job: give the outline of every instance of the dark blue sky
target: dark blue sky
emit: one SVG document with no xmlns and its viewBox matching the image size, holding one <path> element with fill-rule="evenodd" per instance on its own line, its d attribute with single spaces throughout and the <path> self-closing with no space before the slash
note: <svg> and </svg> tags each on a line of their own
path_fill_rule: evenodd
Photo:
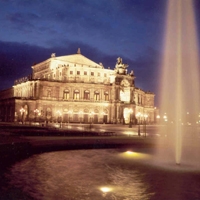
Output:
<svg viewBox="0 0 200 200">
<path fill-rule="evenodd" d="M 114 68 L 117 57 L 122 56 L 124 63 L 130 64 L 128 70 L 134 70 L 136 78 L 136 86 L 141 88 L 146 91 L 151 91 L 157 93 L 157 87 L 159 83 L 159 71 L 163 46 L 166 11 L 167 0 L 70 0 L 36 0 L 32 1 L 28 0 L 0 0 L 0 22 L 1 26 L 0 31 L 0 89 L 5 89 L 12 86 L 15 79 L 25 76 L 31 73 L 31 64 L 40 62 L 49 58 L 51 53 L 55 52 L 57 56 L 72 54 L 76 53 L 79 46 L 83 55 L 98 63 L 102 62 L 104 66 Z M 199 0 L 194 1 L 197 12 L 200 13 L 200 5 Z M 199 16 L 197 15 L 197 23 L 200 24 Z"/>
</svg>

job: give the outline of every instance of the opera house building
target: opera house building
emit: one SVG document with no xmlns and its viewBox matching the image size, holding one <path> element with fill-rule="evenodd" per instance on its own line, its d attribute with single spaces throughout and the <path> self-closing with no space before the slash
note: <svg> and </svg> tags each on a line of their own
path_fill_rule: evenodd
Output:
<svg viewBox="0 0 200 200">
<path fill-rule="evenodd" d="M 146 92 L 140 89 L 135 86 L 135 77 L 133 71 L 128 72 L 128 65 L 123 63 L 122 58 L 117 58 L 116 65 L 110 68 L 105 68 L 100 62 L 99 64 L 89 59 L 80 53 L 80 48 L 76 54 L 56 57 L 53 53 L 50 58 L 42 62 L 32 66 L 32 74 L 28 76 L 15 81 L 13 87 L 0 92 L 0 121 L 7 122 L 20 122 L 24 123 L 31 122 L 40 122 L 51 123 L 56 122 L 69 123 L 109 123 L 126 124 L 130 123 L 134 124 L 138 123 L 142 123 L 146 120 L 147 123 L 155 123 L 155 118 L 154 99 L 155 95 L 150 92 Z"/>
</svg>

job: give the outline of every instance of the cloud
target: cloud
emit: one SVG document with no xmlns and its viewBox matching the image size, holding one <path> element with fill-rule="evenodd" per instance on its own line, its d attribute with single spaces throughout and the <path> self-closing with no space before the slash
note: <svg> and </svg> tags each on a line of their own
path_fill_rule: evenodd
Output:
<svg viewBox="0 0 200 200">
<path fill-rule="evenodd" d="M 50 0 L 48 1 L 27 1 L 17 1 L 18 5 L 15 1 L 10 1 L 10 3 L 5 4 L 5 11 L 0 15 L 6 14 L 6 21 L 10 23 L 11 27 L 5 26 L 4 32 L 9 31 L 12 27 L 19 31 L 15 33 L 19 39 L 15 36 L 15 41 L 21 42 L 24 38 L 29 44 L 46 45 L 46 38 L 61 38 L 69 37 L 73 40 L 87 40 L 90 44 L 99 45 L 106 42 L 110 47 L 113 42 L 118 41 L 122 47 L 121 38 L 128 38 L 130 43 L 138 43 L 138 36 L 144 40 L 147 31 L 145 29 L 146 19 L 141 22 L 140 18 L 146 16 L 147 19 L 151 19 L 151 23 L 154 23 L 155 17 L 154 18 L 147 16 L 148 12 L 142 9 L 144 5 L 137 1 L 133 2 L 128 0 L 126 1 L 109 1 L 105 0 L 99 1 L 92 1 L 88 0 L 78 1 L 60 1 Z M 25 33 L 23 31 L 30 34 L 22 38 L 20 35 Z M 5 36 L 9 42 L 14 36 L 8 38 Z M 6 23 L 3 20 L 2 24 Z"/>
<path fill-rule="evenodd" d="M 15 80 L 28 75 L 32 73 L 31 67 L 34 63 L 38 63 L 50 58 L 51 53 L 55 52 L 57 56 L 68 55 L 76 53 L 78 48 L 80 47 L 83 55 L 94 61 L 98 63 L 101 62 L 108 68 L 108 64 L 113 64 L 110 60 L 110 56 L 107 55 L 97 49 L 85 44 L 78 42 L 74 42 L 66 41 L 67 43 L 66 47 L 55 46 L 51 48 L 43 48 L 38 46 L 34 46 L 23 43 L 5 42 L 0 41 L 0 47 L 1 45 L 0 54 L 0 89 L 4 89 L 8 88 L 12 86 Z M 111 63 L 107 63 L 108 60 Z M 112 60 L 112 56 L 111 59 Z"/>
<path fill-rule="evenodd" d="M 117 57 L 123 57 L 123 62 L 129 65 L 128 71 L 134 70 L 136 78 L 135 85 L 145 91 L 151 90 L 150 91 L 157 93 L 157 87 L 159 79 L 159 75 L 158 73 L 160 57 L 159 52 L 153 48 L 149 47 L 143 53 L 143 55 L 138 57 L 135 59 L 131 59 L 122 54 L 114 54 L 110 55 L 105 53 L 94 47 L 84 43 L 68 41 L 66 39 L 66 45 L 61 47 L 54 44 L 54 47 L 50 48 L 43 48 L 38 46 L 34 46 L 23 43 L 4 42 L 0 42 L 1 49 L 0 50 L 0 90 L 8 88 L 13 86 L 15 80 L 28 75 L 32 73 L 31 67 L 34 63 L 38 63 L 50 58 L 51 53 L 56 53 L 56 56 L 60 56 L 74 54 L 76 53 L 78 48 L 81 48 L 81 53 L 88 58 L 98 63 L 103 63 L 104 67 L 114 69 L 116 62 Z"/>
</svg>

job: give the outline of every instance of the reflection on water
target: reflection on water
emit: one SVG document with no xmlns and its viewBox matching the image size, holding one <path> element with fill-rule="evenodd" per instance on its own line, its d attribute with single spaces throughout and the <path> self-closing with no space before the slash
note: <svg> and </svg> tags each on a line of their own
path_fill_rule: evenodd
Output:
<svg viewBox="0 0 200 200">
<path fill-rule="evenodd" d="M 99 200 L 103 199 L 116 200 L 134 200 L 165 199 L 174 199 L 178 200 L 195 199 L 200 199 L 200 190 L 198 187 L 198 183 L 200 176 L 198 173 L 181 173 L 162 170 L 147 164 L 149 157 L 143 165 L 144 155 L 140 161 L 139 156 L 141 154 L 136 153 L 137 159 L 130 157 L 130 151 L 128 156 L 122 156 L 122 153 L 117 150 L 76 150 L 72 151 L 66 151 L 46 153 L 40 155 L 36 155 L 18 163 L 13 166 L 7 176 L 9 180 L 9 186 L 6 187 L 10 193 L 13 190 L 7 188 L 14 188 L 21 191 L 32 199 L 40 200 L 47 199 L 51 200 L 55 199 L 64 200 Z"/>
</svg>

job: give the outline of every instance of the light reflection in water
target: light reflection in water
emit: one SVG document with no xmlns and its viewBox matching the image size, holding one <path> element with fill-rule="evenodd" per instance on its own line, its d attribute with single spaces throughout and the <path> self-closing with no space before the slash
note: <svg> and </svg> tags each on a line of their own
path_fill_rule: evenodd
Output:
<svg viewBox="0 0 200 200">
<path fill-rule="evenodd" d="M 8 178 L 10 179 L 10 188 L 14 187 L 36 200 L 56 199 L 93 200 L 110 200 L 114 199 L 121 200 L 150 200 L 167 199 L 188 200 L 188 196 L 191 199 L 200 199 L 200 189 L 198 185 L 200 178 L 200 172 L 194 172 L 171 170 L 154 165 L 152 161 L 154 156 L 144 153 L 134 151 L 130 151 L 119 152 L 119 150 L 109 150 L 79 150 L 54 152 L 37 155 L 31 157 L 14 165 L 8 174 Z M 12 193 L 14 191 L 8 191 Z"/>
<path fill-rule="evenodd" d="M 11 174 L 9 176 L 11 180 L 11 184 L 25 192 L 35 199 L 63 199 L 67 198 L 76 199 L 128 199 L 148 199 L 149 194 L 147 193 L 148 185 L 142 181 L 142 174 L 133 168 L 129 168 L 122 162 L 118 153 L 111 150 L 82 150 L 80 151 L 69 151 L 46 153 L 40 155 L 36 155 L 13 166 L 11 170 Z"/>
</svg>

